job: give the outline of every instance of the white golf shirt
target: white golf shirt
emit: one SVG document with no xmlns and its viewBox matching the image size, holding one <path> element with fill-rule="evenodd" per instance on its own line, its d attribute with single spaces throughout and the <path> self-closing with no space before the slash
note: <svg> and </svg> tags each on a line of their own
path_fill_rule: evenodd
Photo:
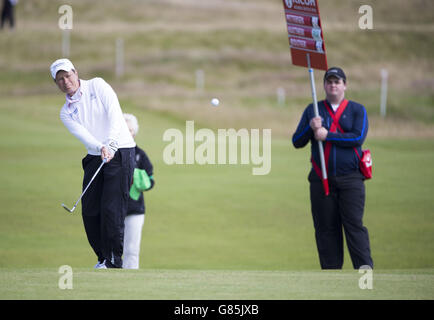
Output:
<svg viewBox="0 0 434 320">
<path fill-rule="evenodd" d="M 130 133 L 124 117 L 116 94 L 109 84 L 101 78 L 94 78 L 90 80 L 80 80 L 80 86 L 76 93 L 72 97 L 66 96 L 66 101 L 60 112 L 60 118 L 68 130 L 84 144 L 89 154 L 94 155 L 100 155 L 102 147 L 108 145 L 111 141 L 115 141 L 119 148 L 131 148 L 136 146 L 135 142 Z"/>
</svg>

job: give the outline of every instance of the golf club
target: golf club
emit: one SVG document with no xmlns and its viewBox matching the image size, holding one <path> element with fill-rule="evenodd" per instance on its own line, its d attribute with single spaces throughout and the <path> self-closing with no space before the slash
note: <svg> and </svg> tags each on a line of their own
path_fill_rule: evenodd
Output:
<svg viewBox="0 0 434 320">
<path fill-rule="evenodd" d="M 107 159 L 104 159 L 98 168 L 88 184 L 82 193 L 79 198 L 76 202 L 72 209 L 70 209 L 63 203 L 61 204 L 64 209 L 71 213 L 74 211 L 78 203 L 81 199 L 85 193 L 96 176 L 102 167 L 107 161 Z"/>
</svg>

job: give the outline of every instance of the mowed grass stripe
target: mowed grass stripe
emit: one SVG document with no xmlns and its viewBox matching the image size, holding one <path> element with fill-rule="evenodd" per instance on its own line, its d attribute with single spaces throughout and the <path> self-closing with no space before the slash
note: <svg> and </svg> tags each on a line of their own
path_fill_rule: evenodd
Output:
<svg viewBox="0 0 434 320">
<path fill-rule="evenodd" d="M 373 289 L 362 289 L 358 286 L 361 275 L 356 270 L 352 271 L 241 271 L 219 270 L 94 270 L 82 268 L 73 268 L 72 289 L 60 289 L 58 284 L 61 276 L 56 268 L 26 269 L 8 269 L 1 269 L 0 278 L 0 299 L 120 299 L 175 300 L 180 299 L 191 300 L 221 300 L 228 299 L 233 300 L 266 299 L 281 300 L 304 299 L 366 299 L 370 300 L 381 299 L 434 299 L 434 269 L 406 270 L 373 270 Z"/>
</svg>

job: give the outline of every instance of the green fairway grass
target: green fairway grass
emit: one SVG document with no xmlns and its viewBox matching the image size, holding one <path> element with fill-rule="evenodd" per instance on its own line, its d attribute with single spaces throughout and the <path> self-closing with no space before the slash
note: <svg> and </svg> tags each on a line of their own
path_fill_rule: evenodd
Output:
<svg viewBox="0 0 434 320">
<path fill-rule="evenodd" d="M 396 270 L 382 270 L 373 272 L 372 289 L 360 289 L 359 284 L 361 275 L 356 271 L 249 271 L 207 270 L 92 270 L 81 268 L 73 269 L 72 289 L 59 289 L 59 280 L 63 274 L 59 274 L 57 269 L 52 268 L 24 269 L 8 269 L 1 269 L 0 278 L 0 299 L 48 299 L 52 300 L 65 299 L 104 299 L 187 300 L 255 300 L 332 299 L 348 300 L 361 299 L 374 300 L 397 299 L 434 299 L 434 269 Z"/>
<path fill-rule="evenodd" d="M 273 139 L 271 172 L 264 176 L 252 176 L 252 165 L 166 165 L 162 160 L 163 149 L 168 144 L 161 139 L 167 128 L 177 128 L 185 132 L 185 122 L 180 121 L 147 111 L 124 102 L 124 111 L 135 113 L 140 120 L 141 126 L 137 141 L 148 153 L 154 163 L 156 184 L 153 190 L 145 194 L 147 210 L 142 242 L 141 263 L 142 268 L 161 269 L 302 270 L 319 267 L 308 195 L 309 148 L 295 150 L 288 139 Z M 58 108 L 62 97 L 45 97 L 1 100 L 0 134 L 5 138 L 1 142 L 2 155 L 0 177 L 2 181 L 0 198 L 3 222 L 0 226 L 0 267 L 51 267 L 66 264 L 76 267 L 92 267 L 96 261 L 85 236 L 80 215 L 80 205 L 73 214 L 68 214 L 59 204 L 73 205 L 81 192 L 82 169 L 79 162 L 85 154 L 85 148 L 67 132 L 58 118 Z M 366 145 L 374 155 L 374 178 L 367 182 L 367 202 L 364 222 L 370 232 L 373 257 L 377 268 L 385 269 L 432 268 L 434 260 L 433 180 L 426 177 L 434 177 L 434 140 L 389 140 L 368 138 Z M 344 268 L 353 268 L 347 254 Z"/>
</svg>

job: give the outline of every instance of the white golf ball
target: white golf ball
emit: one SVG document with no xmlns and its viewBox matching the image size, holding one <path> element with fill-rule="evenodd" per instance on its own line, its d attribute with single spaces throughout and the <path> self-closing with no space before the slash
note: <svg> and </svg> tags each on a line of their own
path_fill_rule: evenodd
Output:
<svg viewBox="0 0 434 320">
<path fill-rule="evenodd" d="M 211 101 L 211 104 L 214 106 L 218 106 L 219 104 L 219 100 L 217 98 L 213 98 Z"/>
</svg>

